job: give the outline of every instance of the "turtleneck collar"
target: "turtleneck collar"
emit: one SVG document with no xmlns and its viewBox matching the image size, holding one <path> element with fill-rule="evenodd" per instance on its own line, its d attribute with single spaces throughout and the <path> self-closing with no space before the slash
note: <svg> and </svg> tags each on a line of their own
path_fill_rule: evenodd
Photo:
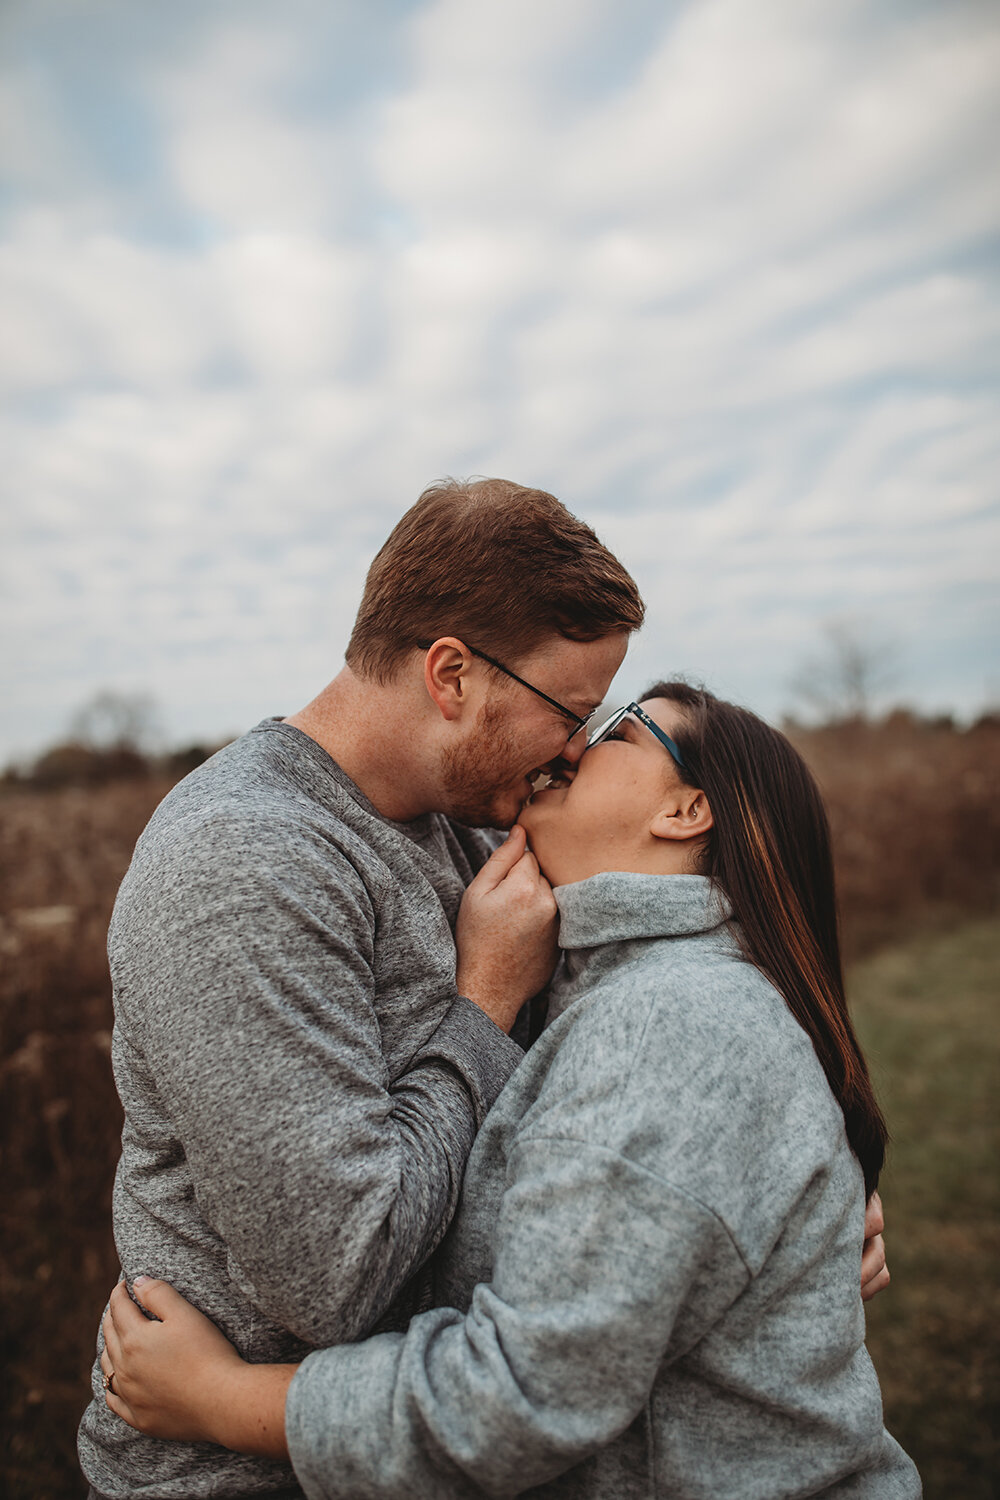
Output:
<svg viewBox="0 0 1000 1500">
<path fill-rule="evenodd" d="M 731 907 L 725 895 L 704 875 L 652 875 L 623 872 L 603 872 L 581 882 L 556 888 L 554 895 L 560 912 L 559 946 L 569 951 L 635 939 L 692 935 L 718 928 L 731 917 Z"/>
<path fill-rule="evenodd" d="M 546 1025 L 552 1023 L 577 1000 L 623 964 L 627 964 L 648 949 L 650 941 L 711 935 L 711 943 L 721 943 L 736 955 L 739 951 L 738 942 L 726 925 L 732 915 L 729 902 L 707 877 L 690 875 L 661 876 L 623 872 L 604 872 L 581 882 L 556 888 L 554 893 L 560 913 L 559 943 L 565 955 L 551 986 Z"/>
</svg>

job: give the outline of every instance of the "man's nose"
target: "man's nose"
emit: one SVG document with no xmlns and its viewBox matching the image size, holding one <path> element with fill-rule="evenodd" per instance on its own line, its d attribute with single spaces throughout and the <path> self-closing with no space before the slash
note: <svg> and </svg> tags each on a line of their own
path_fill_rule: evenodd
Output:
<svg viewBox="0 0 1000 1500">
<path fill-rule="evenodd" d="M 562 761 L 572 767 L 576 767 L 587 747 L 587 728 L 582 728 L 568 739 L 561 756 Z"/>
</svg>

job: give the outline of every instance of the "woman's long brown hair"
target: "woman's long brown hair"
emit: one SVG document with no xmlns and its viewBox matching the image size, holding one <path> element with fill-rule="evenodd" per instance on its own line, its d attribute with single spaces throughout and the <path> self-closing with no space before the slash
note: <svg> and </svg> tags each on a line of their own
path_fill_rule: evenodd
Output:
<svg viewBox="0 0 1000 1500">
<path fill-rule="evenodd" d="M 668 699 L 682 711 L 683 721 L 674 734 L 686 762 L 685 782 L 704 791 L 713 815 L 703 868 L 728 897 L 745 957 L 771 981 L 809 1037 L 844 1115 L 848 1140 L 862 1167 L 867 1197 L 874 1191 L 884 1159 L 887 1131 L 848 1012 L 843 981 L 829 825 L 820 792 L 803 759 L 784 736 L 755 715 L 680 681 L 655 684 L 644 697 Z"/>
</svg>

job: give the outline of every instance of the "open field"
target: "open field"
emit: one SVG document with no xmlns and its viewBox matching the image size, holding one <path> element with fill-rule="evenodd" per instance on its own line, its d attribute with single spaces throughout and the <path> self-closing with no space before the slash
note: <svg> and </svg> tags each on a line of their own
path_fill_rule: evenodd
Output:
<svg viewBox="0 0 1000 1500">
<path fill-rule="evenodd" d="M 997 1089 L 996 1005 L 1000 990 L 1000 884 L 1000 726 L 991 723 L 964 734 L 903 719 L 884 726 L 845 726 L 795 735 L 824 785 L 834 828 L 848 951 L 856 957 L 850 987 L 895 1141 L 885 1187 L 893 1286 L 870 1310 L 871 1346 L 883 1380 L 889 1426 L 923 1464 L 929 1500 L 977 1500 L 995 1494 L 997 1408 L 998 1239 L 995 1100 Z M 0 1274 L 4 1379 L 0 1488 L 12 1500 L 61 1500 L 86 1493 L 75 1465 L 75 1426 L 85 1401 L 97 1319 L 118 1270 L 110 1229 L 110 1191 L 121 1121 L 108 1061 L 111 1009 L 103 940 L 113 898 L 136 836 L 170 782 L 152 775 L 102 785 L 11 791 L 0 797 L 0 1104 L 4 1184 L 0 1193 Z"/>
<path fill-rule="evenodd" d="M 966 921 L 970 914 L 1000 910 L 1000 719 L 993 718 L 961 734 L 946 724 L 925 724 L 900 711 L 881 724 L 849 723 L 813 730 L 790 730 L 790 735 L 816 774 L 828 807 L 834 843 L 845 955 L 855 959 L 890 941 L 934 926 L 937 930 Z"/>
<path fill-rule="evenodd" d="M 928 1500 L 992 1500 L 1000 1491 L 1000 1332 L 1000 1030 L 1000 921 L 993 918 L 885 950 L 851 970 L 850 991 L 859 1030 L 894 1138 L 882 1184 L 892 1285 L 868 1307 L 868 1344 L 881 1379 L 888 1427 L 919 1464 Z"/>
<path fill-rule="evenodd" d="M 0 1128 L 3 1144 L 3 1185 L 0 1194 L 0 1290 L 2 1325 L 4 1431 L 0 1462 L 0 1489 L 13 1500 L 55 1500 L 85 1494 L 75 1462 L 75 1427 L 84 1404 L 98 1318 L 118 1269 L 110 1226 L 110 1194 L 122 1118 L 110 1071 L 111 1004 L 103 943 L 113 898 L 136 837 L 167 785 L 138 779 L 95 790 L 69 789 L 43 794 L 20 793 L 0 800 Z"/>
</svg>

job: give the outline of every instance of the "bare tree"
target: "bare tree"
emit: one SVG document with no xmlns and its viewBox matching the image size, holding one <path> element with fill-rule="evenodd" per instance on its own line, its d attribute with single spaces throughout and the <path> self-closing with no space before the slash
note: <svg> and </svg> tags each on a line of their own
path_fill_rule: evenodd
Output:
<svg viewBox="0 0 1000 1500">
<path fill-rule="evenodd" d="M 155 703 L 150 695 L 139 692 L 122 692 L 105 688 L 97 692 L 76 711 L 70 722 L 70 737 L 77 743 L 95 751 L 124 750 L 147 753 L 156 748 L 162 738 Z"/>
<path fill-rule="evenodd" d="M 898 677 L 898 652 L 894 645 L 867 632 L 858 620 L 837 619 L 828 621 L 822 628 L 822 645 L 804 659 L 790 680 L 790 690 L 810 713 L 825 722 L 860 721 L 870 719 L 878 701 L 895 683 Z"/>
</svg>

